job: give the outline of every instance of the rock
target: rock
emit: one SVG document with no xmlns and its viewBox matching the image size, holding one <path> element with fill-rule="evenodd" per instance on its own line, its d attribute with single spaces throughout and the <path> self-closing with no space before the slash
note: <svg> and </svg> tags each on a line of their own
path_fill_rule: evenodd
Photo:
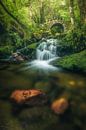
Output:
<svg viewBox="0 0 86 130">
<path fill-rule="evenodd" d="M 12 101 L 16 103 L 17 104 L 22 105 L 26 105 L 30 106 L 35 105 L 40 105 L 46 103 L 47 100 L 46 95 L 46 94 L 39 90 L 32 89 L 30 90 L 16 90 L 12 93 L 10 98 L 11 100 Z"/>
<path fill-rule="evenodd" d="M 15 60 L 20 61 L 24 61 L 24 60 L 23 56 L 19 53 L 13 53 L 12 55 L 14 59 L 15 57 Z"/>
<path fill-rule="evenodd" d="M 12 53 L 12 55 L 14 58 L 18 56 L 18 54 L 16 53 Z"/>
<path fill-rule="evenodd" d="M 63 114 L 65 112 L 69 105 L 67 99 L 63 98 L 61 98 L 56 100 L 52 103 L 51 108 L 56 114 Z"/>
<path fill-rule="evenodd" d="M 20 61 L 19 62 L 26 60 L 28 60 L 28 58 L 29 57 L 25 56 L 19 52 L 15 52 L 17 53 L 12 53 L 12 56 L 10 56 L 10 60 L 13 61 L 18 61 L 16 62 Z"/>
</svg>

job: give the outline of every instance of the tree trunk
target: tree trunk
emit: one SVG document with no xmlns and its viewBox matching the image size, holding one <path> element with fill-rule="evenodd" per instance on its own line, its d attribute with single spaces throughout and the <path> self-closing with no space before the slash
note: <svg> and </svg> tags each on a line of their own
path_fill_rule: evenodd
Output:
<svg viewBox="0 0 86 130">
<path fill-rule="evenodd" d="M 4 10 L 10 17 L 14 19 L 16 23 L 20 25 L 22 28 L 26 28 L 27 27 L 23 24 L 12 14 L 10 12 L 5 6 L 2 1 L 3 0 L 0 0 L 0 4 Z"/>
<path fill-rule="evenodd" d="M 75 20 L 74 9 L 74 0 L 69 0 L 69 6 L 70 16 L 71 24 L 74 25 L 75 24 Z"/>
<path fill-rule="evenodd" d="M 44 2 L 41 2 L 40 13 L 40 22 L 42 25 L 45 21 L 45 17 L 44 10 L 45 9 L 44 5 L 45 7 Z"/>
<path fill-rule="evenodd" d="M 81 24 L 82 24 L 86 23 L 86 0 L 78 0 L 78 4 L 80 12 L 80 18 Z"/>
</svg>

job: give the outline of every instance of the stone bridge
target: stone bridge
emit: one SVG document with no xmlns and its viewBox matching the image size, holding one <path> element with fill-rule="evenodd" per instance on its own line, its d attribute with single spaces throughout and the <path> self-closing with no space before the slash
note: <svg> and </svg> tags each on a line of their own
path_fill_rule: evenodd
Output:
<svg viewBox="0 0 86 130">
<path fill-rule="evenodd" d="M 47 29 L 51 29 L 53 27 L 51 26 L 58 25 L 59 24 L 63 26 L 64 30 L 65 29 L 65 25 L 63 21 L 61 20 L 56 19 L 54 20 L 50 20 L 45 22 L 45 24 L 47 28 Z"/>
</svg>

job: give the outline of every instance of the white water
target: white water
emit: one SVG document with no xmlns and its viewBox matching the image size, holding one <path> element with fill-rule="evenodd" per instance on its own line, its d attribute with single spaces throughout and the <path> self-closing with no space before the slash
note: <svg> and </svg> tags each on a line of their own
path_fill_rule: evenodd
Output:
<svg viewBox="0 0 86 130">
<path fill-rule="evenodd" d="M 48 39 L 45 41 L 41 41 L 36 50 L 36 60 L 34 60 L 31 62 L 27 63 L 27 67 L 26 67 L 22 70 L 29 70 L 27 69 L 34 70 L 35 70 L 46 73 L 52 71 L 58 70 L 58 68 L 53 66 L 54 65 L 50 65 L 49 63 L 54 60 L 59 58 L 56 53 L 57 49 L 56 46 L 57 42 L 56 39 Z"/>
<path fill-rule="evenodd" d="M 49 39 L 47 40 L 45 41 L 47 42 L 41 42 L 37 48 L 36 52 L 36 56 L 38 60 L 48 60 L 53 58 L 56 57 L 56 40 L 54 39 Z"/>
</svg>

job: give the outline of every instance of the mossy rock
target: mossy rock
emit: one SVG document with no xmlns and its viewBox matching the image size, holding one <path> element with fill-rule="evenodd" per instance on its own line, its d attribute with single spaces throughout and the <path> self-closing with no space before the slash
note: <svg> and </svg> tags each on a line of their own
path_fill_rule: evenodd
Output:
<svg viewBox="0 0 86 130">
<path fill-rule="evenodd" d="M 36 49 L 37 44 L 35 43 L 31 43 L 33 44 L 28 45 L 28 49 Z"/>
<path fill-rule="evenodd" d="M 68 56 L 63 56 L 65 57 L 61 58 L 53 63 L 55 64 L 53 65 L 56 65 L 69 70 L 77 71 L 86 72 L 86 51 L 85 50 L 78 53 L 73 54 Z"/>
</svg>

